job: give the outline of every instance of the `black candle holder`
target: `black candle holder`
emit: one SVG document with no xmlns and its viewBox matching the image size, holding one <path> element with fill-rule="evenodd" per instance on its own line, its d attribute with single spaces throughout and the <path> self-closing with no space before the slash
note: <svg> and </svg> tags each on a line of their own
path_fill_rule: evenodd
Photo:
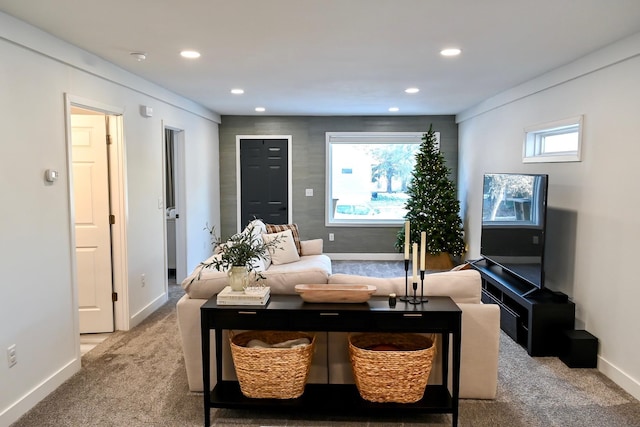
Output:
<svg viewBox="0 0 640 427">
<path fill-rule="evenodd" d="M 413 282 L 412 286 L 413 288 L 413 296 L 408 299 L 407 302 L 410 304 L 415 304 L 413 305 L 421 304 L 422 302 L 421 298 L 420 298 L 416 296 L 417 288 L 417 282 Z"/>
<path fill-rule="evenodd" d="M 406 302 L 410 300 L 410 298 L 408 295 L 408 280 L 409 260 L 407 259 L 404 260 L 405 278 L 405 292 L 404 296 L 399 297 L 400 302 L 401 301 Z"/>
<path fill-rule="evenodd" d="M 421 294 L 420 298 L 421 302 L 428 302 L 428 298 L 424 296 L 424 286 L 425 270 L 420 270 L 421 290 Z"/>
</svg>

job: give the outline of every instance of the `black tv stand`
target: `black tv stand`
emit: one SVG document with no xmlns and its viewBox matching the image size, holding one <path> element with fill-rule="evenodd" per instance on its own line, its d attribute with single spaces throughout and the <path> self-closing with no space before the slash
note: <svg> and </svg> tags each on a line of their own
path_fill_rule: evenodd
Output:
<svg viewBox="0 0 640 427">
<path fill-rule="evenodd" d="M 496 304 L 500 306 L 501 313 L 500 320 L 502 330 L 513 339 L 524 347 L 530 356 L 558 356 L 561 350 L 562 334 L 564 330 L 574 330 L 575 310 L 575 304 L 569 301 L 565 294 L 544 288 L 540 289 L 532 286 L 505 271 L 499 266 L 481 258 L 470 265 L 481 274 L 482 282 L 482 302 Z"/>
<path fill-rule="evenodd" d="M 537 288 L 533 288 L 521 295 L 523 297 L 531 297 L 536 296 L 534 295 L 542 290 L 538 288 Z"/>
</svg>

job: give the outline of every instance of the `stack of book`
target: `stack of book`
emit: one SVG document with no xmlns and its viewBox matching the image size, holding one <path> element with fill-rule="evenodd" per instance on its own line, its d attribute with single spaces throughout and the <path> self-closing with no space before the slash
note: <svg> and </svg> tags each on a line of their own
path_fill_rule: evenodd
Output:
<svg viewBox="0 0 640 427">
<path fill-rule="evenodd" d="M 233 291 L 230 286 L 226 286 L 217 296 L 217 305 L 266 305 L 270 296 L 270 288 L 267 286 L 260 288 L 254 288 L 250 291 Z"/>
</svg>

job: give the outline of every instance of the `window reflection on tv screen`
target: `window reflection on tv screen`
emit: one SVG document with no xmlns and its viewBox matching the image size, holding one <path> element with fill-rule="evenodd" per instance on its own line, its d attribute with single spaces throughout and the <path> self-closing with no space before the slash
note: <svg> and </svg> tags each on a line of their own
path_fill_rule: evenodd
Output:
<svg viewBox="0 0 640 427">
<path fill-rule="evenodd" d="M 500 265 L 506 272 L 516 276 L 539 288 L 544 286 L 544 268 L 543 264 L 545 241 L 545 229 L 547 186 L 548 175 L 518 174 L 485 174 L 483 184 L 481 255 L 490 262 Z"/>
</svg>

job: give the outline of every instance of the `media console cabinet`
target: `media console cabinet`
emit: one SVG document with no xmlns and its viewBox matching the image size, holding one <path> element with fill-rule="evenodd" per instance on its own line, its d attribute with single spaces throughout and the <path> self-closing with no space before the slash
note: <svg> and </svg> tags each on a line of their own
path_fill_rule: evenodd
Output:
<svg viewBox="0 0 640 427">
<path fill-rule="evenodd" d="M 482 280 L 482 302 L 498 304 L 501 312 L 500 321 L 502 330 L 513 339 L 524 347 L 530 356 L 560 356 L 564 331 L 574 330 L 575 314 L 575 304 L 569 301 L 567 295 L 547 289 L 535 289 L 512 275 L 504 272 L 500 266 L 491 263 L 484 259 L 471 263 L 472 267 L 480 272 Z"/>
<path fill-rule="evenodd" d="M 453 427 L 458 425 L 461 336 L 461 309 L 448 297 L 430 297 L 428 302 L 416 305 L 398 301 L 392 308 L 387 298 L 373 297 L 366 303 L 345 304 L 306 303 L 297 295 L 273 295 L 266 306 L 243 306 L 217 305 L 215 295 L 201 307 L 201 329 L 204 396 L 204 426 L 210 426 L 210 407 L 249 408 L 316 409 L 322 411 L 341 411 L 351 413 L 361 412 L 370 415 L 375 412 L 396 411 L 403 413 L 410 411 L 429 413 L 451 413 Z M 424 332 L 442 334 L 442 384 L 427 385 L 423 398 L 416 403 L 375 403 L 361 399 L 355 384 L 307 384 L 303 395 L 295 399 L 257 399 L 244 397 L 237 381 L 222 380 L 222 333 L 224 329 L 359 332 Z M 215 329 L 215 348 L 217 382 L 212 391 L 210 380 L 210 332 Z M 449 343 L 452 347 L 451 368 L 449 373 Z M 452 382 L 451 392 L 447 386 L 450 374 Z"/>
</svg>

